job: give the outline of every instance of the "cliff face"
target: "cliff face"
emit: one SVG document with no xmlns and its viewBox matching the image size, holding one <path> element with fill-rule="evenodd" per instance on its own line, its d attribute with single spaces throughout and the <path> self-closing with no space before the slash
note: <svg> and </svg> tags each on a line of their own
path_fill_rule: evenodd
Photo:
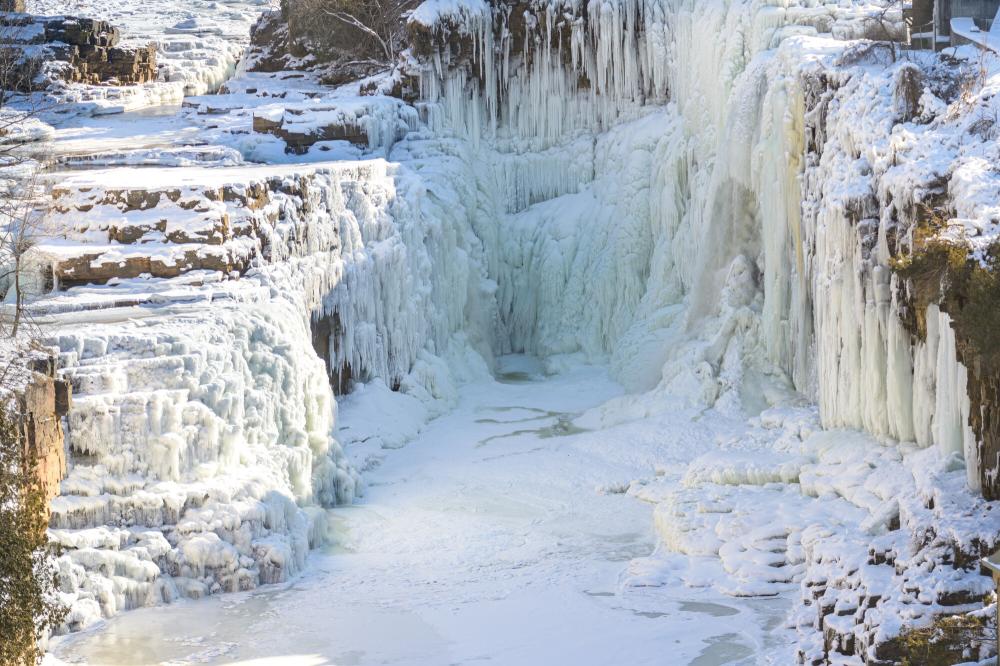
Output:
<svg viewBox="0 0 1000 666">
<path fill-rule="evenodd" d="M 46 359 L 41 359 L 34 364 L 35 368 L 29 382 L 16 396 L 17 408 L 26 455 L 36 462 L 36 473 L 49 502 L 60 493 L 60 484 L 66 473 L 65 443 L 62 421 L 71 408 L 71 388 L 68 382 L 57 378 L 53 361 Z"/>
<path fill-rule="evenodd" d="M 1000 406 L 998 392 L 1000 387 L 1000 285 L 997 281 L 997 245 L 989 244 L 981 258 L 970 256 L 968 245 L 942 237 L 947 228 L 947 218 L 955 216 L 946 196 L 941 196 L 937 208 L 926 207 L 915 214 L 916 222 L 912 252 L 903 253 L 894 263 L 894 269 L 905 282 L 905 290 L 902 296 L 909 312 L 915 315 L 907 320 L 908 328 L 919 340 L 926 340 L 928 333 L 928 318 L 917 315 L 934 306 L 948 315 L 954 335 L 957 358 L 967 371 L 968 414 L 979 471 L 978 482 L 986 499 L 1000 500 Z"/>
<path fill-rule="evenodd" d="M 428 347 L 443 355 L 481 334 L 465 322 L 486 306 L 488 295 L 468 287 L 481 276 L 478 249 L 454 188 L 464 187 L 456 164 L 432 189 L 408 167 L 375 159 L 332 164 L 90 171 L 63 178 L 47 219 L 64 237 L 33 247 L 40 288 L 57 290 L 33 306 L 53 322 L 47 333 L 59 352 L 59 377 L 73 385 L 75 399 L 66 420 L 69 473 L 52 505 L 51 536 L 64 552 L 59 561 L 64 588 L 74 596 L 68 626 L 74 630 L 126 609 L 282 581 L 302 569 L 309 548 L 324 539 L 324 508 L 350 501 L 362 489 L 337 440 L 334 392 L 347 391 L 353 381 L 377 382 L 433 400 L 453 398 L 451 386 Z"/>
</svg>

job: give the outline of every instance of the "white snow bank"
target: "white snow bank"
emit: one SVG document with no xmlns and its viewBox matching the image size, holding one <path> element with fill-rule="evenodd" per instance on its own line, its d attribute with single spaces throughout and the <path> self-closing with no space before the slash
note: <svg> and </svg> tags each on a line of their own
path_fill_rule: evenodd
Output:
<svg viewBox="0 0 1000 666">
<path fill-rule="evenodd" d="M 417 7 L 409 16 L 409 21 L 416 22 L 428 27 L 432 27 L 445 22 L 450 22 L 458 26 L 466 24 L 474 19 L 485 20 L 490 18 L 490 8 L 488 3 L 483 0 L 426 0 Z"/>
</svg>

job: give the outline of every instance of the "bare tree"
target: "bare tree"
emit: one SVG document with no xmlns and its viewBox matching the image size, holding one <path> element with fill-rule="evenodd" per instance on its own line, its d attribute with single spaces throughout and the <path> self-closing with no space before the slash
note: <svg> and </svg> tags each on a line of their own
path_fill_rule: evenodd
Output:
<svg viewBox="0 0 1000 666">
<path fill-rule="evenodd" d="M 10 311 L 0 318 L 0 334 L 16 338 L 23 332 L 23 324 L 28 319 L 25 305 L 26 287 L 26 257 L 34 245 L 41 226 L 42 214 L 39 208 L 37 174 L 30 173 L 22 180 L 8 181 L 7 190 L 0 195 L 0 285 L 7 284 L 7 293 L 13 295 Z"/>
<path fill-rule="evenodd" d="M 422 0 L 300 0 L 287 8 L 291 12 L 290 23 L 318 41 L 325 37 L 331 41 L 329 46 L 338 50 L 360 53 L 365 52 L 372 58 L 387 63 L 394 61 L 405 43 L 404 22 L 406 15 L 419 4 Z"/>
<path fill-rule="evenodd" d="M 13 294 L 11 307 L 0 319 L 0 336 L 16 337 L 23 332 L 25 317 L 25 257 L 34 243 L 42 216 L 39 210 L 39 172 L 42 165 L 37 159 L 38 145 L 31 146 L 44 126 L 37 117 L 52 106 L 45 94 L 39 90 L 43 65 L 39 57 L 32 55 L 25 43 L 30 40 L 31 26 L 26 23 L 25 18 L 0 12 L 0 293 Z"/>
<path fill-rule="evenodd" d="M 878 10 L 868 17 L 867 21 L 874 30 L 874 39 L 885 42 L 890 45 L 893 63 L 897 60 L 900 45 L 906 40 L 906 33 L 903 20 L 904 4 L 903 0 L 889 0 Z"/>
</svg>

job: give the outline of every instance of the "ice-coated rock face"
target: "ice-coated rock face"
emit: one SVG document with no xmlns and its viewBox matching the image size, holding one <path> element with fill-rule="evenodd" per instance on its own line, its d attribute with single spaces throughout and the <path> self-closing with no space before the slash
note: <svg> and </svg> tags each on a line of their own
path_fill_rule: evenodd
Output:
<svg viewBox="0 0 1000 666">
<path fill-rule="evenodd" d="M 916 226 L 920 204 L 889 161 L 899 142 L 889 138 L 900 117 L 898 73 L 913 70 L 901 64 L 875 77 L 860 70 L 866 57 L 888 63 L 888 53 L 851 56 L 842 41 L 816 37 L 821 30 L 839 38 L 858 37 L 872 21 L 867 7 L 663 2 L 647 1 L 564 7 L 545 2 L 490 9 L 475 3 L 426 3 L 410 20 L 423 54 L 424 113 L 440 131 L 455 131 L 491 158 L 480 179 L 499 184 L 497 230 L 478 220 L 497 277 L 505 349 L 546 354 L 582 351 L 593 357 L 610 356 L 620 379 L 631 388 L 648 389 L 691 365 L 668 362 L 689 353 L 706 359 L 719 386 L 708 395 L 725 393 L 735 371 L 787 376 L 797 390 L 818 400 L 824 425 L 847 426 L 964 454 L 972 488 L 982 485 L 972 431 L 945 422 L 967 423 L 969 410 L 950 337 L 913 341 L 903 322 L 902 284 L 889 265 L 907 246 L 886 243 Z M 725 352 L 735 344 L 745 347 L 738 362 Z M 706 348 L 691 341 L 721 331 Z M 682 353 L 663 341 L 681 341 Z M 733 302 L 732 289 L 747 291 Z"/>
<path fill-rule="evenodd" d="M 289 302 L 276 301 L 257 308 L 220 306 L 211 318 L 196 311 L 164 318 L 154 316 L 125 326 L 89 327 L 85 334 L 62 333 L 54 340 L 62 350 L 63 374 L 77 389 L 77 400 L 67 420 L 66 438 L 72 464 L 59 497 L 52 502 L 53 539 L 69 551 L 60 560 L 66 592 L 75 595 L 70 626 L 84 626 L 98 617 L 140 605 L 223 590 L 234 591 L 284 579 L 301 569 L 309 547 L 320 536 L 311 516 L 294 503 L 325 505 L 352 499 L 357 481 L 331 436 L 333 411 L 325 373 L 310 349 L 286 341 L 309 341 L 305 323 Z M 109 548 L 101 540 L 108 529 L 113 526 L 115 541 Z"/>
<path fill-rule="evenodd" d="M 63 587 L 74 608 L 68 624 L 75 629 L 126 608 L 282 581 L 301 569 L 308 549 L 322 538 L 325 523 L 318 509 L 353 500 L 360 478 L 346 463 L 335 435 L 334 374 L 346 367 L 352 380 L 383 379 L 428 401 L 452 399 L 427 364 L 427 349 L 446 355 L 459 331 L 461 349 L 481 338 L 489 318 L 488 289 L 469 289 L 482 281 L 478 247 L 468 229 L 464 210 L 440 203 L 459 200 L 445 178 L 431 191 L 409 170 L 377 161 L 322 168 L 288 167 L 217 170 L 185 169 L 86 173 L 66 180 L 48 222 L 67 230 L 63 238 L 35 247 L 39 264 L 56 266 L 103 247 L 122 256 L 163 256 L 170 275 L 114 278 L 104 285 L 79 286 L 37 303 L 38 311 L 52 318 L 51 341 L 60 351 L 60 375 L 72 383 L 76 398 L 65 424 L 70 470 L 52 507 L 53 539 L 68 550 L 60 559 Z M 241 270 L 217 273 L 169 259 L 178 245 L 196 257 L 226 243 L 203 228 L 237 235 Z M 76 230 L 55 220 L 77 214 L 85 208 L 89 226 Z M 314 349 L 315 329 L 332 320 L 319 349 Z M 155 222 L 162 217 L 171 225 L 165 235 Z M 107 244 L 109 232 L 129 241 Z"/>
</svg>

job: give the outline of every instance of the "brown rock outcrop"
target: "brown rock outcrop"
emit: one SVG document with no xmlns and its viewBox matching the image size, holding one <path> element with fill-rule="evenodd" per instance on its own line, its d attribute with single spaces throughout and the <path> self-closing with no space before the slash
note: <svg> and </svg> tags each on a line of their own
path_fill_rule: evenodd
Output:
<svg viewBox="0 0 1000 666">
<path fill-rule="evenodd" d="M 355 123 L 346 121 L 333 123 L 325 125 L 320 124 L 301 130 L 294 129 L 295 125 L 288 126 L 286 116 L 279 120 L 274 120 L 261 116 L 253 116 L 253 132 L 270 134 L 283 140 L 286 144 L 286 152 L 294 154 L 303 154 L 308 152 L 309 148 L 317 143 L 325 141 L 343 140 L 366 148 L 369 143 L 369 137 L 365 128 Z M 286 110 L 288 116 L 304 115 L 304 111 Z"/>
<path fill-rule="evenodd" d="M 71 389 L 68 383 L 55 378 L 54 364 L 49 358 L 35 362 L 32 379 L 16 396 L 19 425 L 26 455 L 35 461 L 36 473 L 48 501 L 58 495 L 60 483 L 66 471 L 62 418 L 69 410 L 71 405 Z"/>
<path fill-rule="evenodd" d="M 392 65 L 366 33 L 330 17 L 323 9 L 322 3 L 315 0 L 292 2 L 285 0 L 281 3 L 281 8 L 264 12 L 252 30 L 248 61 L 248 70 L 269 73 L 296 70 L 317 72 L 325 84 L 336 85 L 356 81 L 384 70 Z M 403 21 L 401 17 L 398 29 L 402 32 Z"/>
<path fill-rule="evenodd" d="M 0 27 L 4 32 L 6 48 L 24 53 L 25 57 L 17 59 L 16 71 L 11 72 L 7 79 L 13 87 L 24 90 L 43 89 L 58 80 L 96 85 L 103 84 L 128 85 L 139 84 L 155 80 L 157 75 L 156 46 L 152 43 L 142 46 L 120 46 L 121 36 L 118 28 L 105 21 L 72 17 L 40 17 L 12 14 L 0 18 Z"/>
</svg>

